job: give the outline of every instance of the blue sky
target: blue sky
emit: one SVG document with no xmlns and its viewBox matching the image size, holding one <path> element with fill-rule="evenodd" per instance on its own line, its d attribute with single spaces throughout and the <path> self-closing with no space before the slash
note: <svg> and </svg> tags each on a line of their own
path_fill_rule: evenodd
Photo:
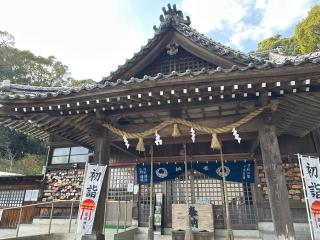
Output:
<svg viewBox="0 0 320 240">
<path fill-rule="evenodd" d="M 2 11 L 0 17 L 0 30 L 9 32 L 15 36 L 16 46 L 21 49 L 28 49 L 36 54 L 44 56 L 54 56 L 68 66 L 73 76 L 77 79 L 91 78 L 97 81 L 114 70 L 128 58 L 132 57 L 134 52 L 138 52 L 141 46 L 146 44 L 148 38 L 153 36 L 153 25 L 159 25 L 159 16 L 162 12 L 161 8 L 167 5 L 168 1 L 157 0 L 29 0 L 0 0 Z M 312 6 L 316 4 L 320 4 L 320 0 L 178 0 L 170 3 L 176 3 L 179 9 L 191 18 L 191 26 L 215 40 L 232 47 L 246 52 L 254 50 L 258 42 L 265 38 L 279 33 L 284 36 L 292 35 L 295 24 L 305 17 Z"/>
</svg>

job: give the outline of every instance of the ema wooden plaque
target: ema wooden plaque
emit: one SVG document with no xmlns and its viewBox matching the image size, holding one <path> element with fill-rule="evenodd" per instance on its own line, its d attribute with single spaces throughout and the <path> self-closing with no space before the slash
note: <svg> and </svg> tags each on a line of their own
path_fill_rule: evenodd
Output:
<svg viewBox="0 0 320 240">
<path fill-rule="evenodd" d="M 193 207 L 193 217 L 191 217 L 191 220 L 193 227 L 199 230 L 203 230 L 212 231 L 214 230 L 213 217 L 213 206 L 210 204 L 190 204 L 190 207 Z M 172 228 L 175 230 L 181 229 L 184 230 L 187 228 L 187 205 L 185 204 L 172 204 Z"/>
</svg>

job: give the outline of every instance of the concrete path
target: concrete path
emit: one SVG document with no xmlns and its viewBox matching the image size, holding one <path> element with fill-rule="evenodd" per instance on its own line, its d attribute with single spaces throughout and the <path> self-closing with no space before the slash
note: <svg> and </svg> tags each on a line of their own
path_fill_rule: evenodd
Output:
<svg viewBox="0 0 320 240">
<path fill-rule="evenodd" d="M 19 229 L 19 233 L 18 236 L 28 236 L 37 235 L 48 234 L 49 230 L 49 225 L 46 223 L 35 223 L 33 224 L 21 224 Z M 64 223 L 60 221 L 59 223 L 54 223 L 54 219 L 53 221 L 50 232 L 53 233 L 67 234 L 69 230 L 69 222 Z M 8 239 L 16 237 L 16 235 L 17 229 L 1 229 L 0 227 L 0 239 Z M 114 233 L 115 235 L 117 231 L 116 229 L 106 229 L 105 236 L 106 234 L 106 239 L 111 240 L 113 240 Z M 69 235 L 73 235 L 72 239 L 76 238 L 74 233 L 75 233 L 77 225 L 76 224 L 74 220 L 71 225 L 70 233 Z M 121 229 L 120 228 L 119 232 L 125 231 Z"/>
</svg>

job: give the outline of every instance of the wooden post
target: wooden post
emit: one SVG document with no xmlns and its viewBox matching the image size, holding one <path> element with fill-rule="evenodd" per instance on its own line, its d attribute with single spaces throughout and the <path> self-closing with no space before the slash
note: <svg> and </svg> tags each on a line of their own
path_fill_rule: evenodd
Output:
<svg viewBox="0 0 320 240">
<path fill-rule="evenodd" d="M 106 171 L 101 190 L 96 210 L 92 231 L 92 234 L 83 236 L 81 240 L 104 240 L 105 238 L 103 228 L 104 230 L 104 222 L 105 204 L 108 184 L 108 173 Z M 93 163 L 104 165 L 108 165 L 110 157 L 110 146 L 108 130 L 102 129 L 98 135 L 97 133 L 95 137 L 94 158 Z M 107 170 L 108 172 L 108 167 Z"/>
<path fill-rule="evenodd" d="M 231 225 L 229 203 L 228 199 L 227 190 L 226 176 L 224 162 L 222 150 L 222 140 L 220 144 L 221 145 L 220 154 L 220 158 L 222 174 L 223 189 L 223 193 L 224 205 L 226 216 L 227 235 L 227 240 L 234 240 L 234 237 Z"/>
<path fill-rule="evenodd" d="M 187 152 L 186 143 L 183 145 L 184 149 L 184 154 L 185 162 L 184 160 L 185 168 L 185 188 L 186 202 L 187 210 L 186 208 L 187 214 L 186 213 L 187 219 L 187 227 L 185 231 L 185 240 L 194 240 L 193 235 L 190 221 L 190 217 L 189 208 L 190 207 L 189 200 L 189 194 L 188 177 L 187 159 Z"/>
<path fill-rule="evenodd" d="M 295 235 L 288 196 L 288 192 L 286 184 L 286 180 L 282 172 L 282 163 L 279 146 L 276 133 L 276 130 L 274 126 L 270 124 L 266 124 L 259 128 L 259 138 L 262 156 L 263 161 L 264 169 L 269 190 L 269 199 L 271 211 L 275 234 L 275 239 L 280 240 L 295 240 Z"/>
<path fill-rule="evenodd" d="M 147 240 L 153 240 L 154 238 L 154 228 L 153 230 L 154 223 L 153 219 L 154 209 L 154 204 L 153 200 L 154 194 L 154 182 L 153 177 L 154 167 L 154 163 L 153 159 L 154 155 L 153 147 L 151 144 L 150 149 L 151 160 L 150 169 L 150 183 L 149 187 L 150 191 L 150 197 L 149 216 L 149 225 L 147 235 Z"/>
</svg>

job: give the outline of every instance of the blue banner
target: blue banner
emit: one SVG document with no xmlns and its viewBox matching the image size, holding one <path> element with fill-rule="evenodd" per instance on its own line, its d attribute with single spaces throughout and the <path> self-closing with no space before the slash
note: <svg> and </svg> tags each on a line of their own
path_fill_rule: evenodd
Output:
<svg viewBox="0 0 320 240">
<path fill-rule="evenodd" d="M 229 181 L 247 183 L 254 183 L 255 180 L 254 175 L 254 161 L 248 160 L 246 161 L 239 161 L 233 162 L 229 161 L 225 162 L 225 168 L 226 180 Z M 184 173 L 185 167 L 184 163 L 162 163 L 161 164 L 155 163 L 153 175 L 154 179 L 154 183 L 171 180 Z M 188 163 L 187 168 L 195 170 L 212 178 L 222 180 L 222 168 L 220 162 L 210 162 L 206 163 Z M 137 184 L 150 184 L 150 164 L 137 164 Z"/>
<path fill-rule="evenodd" d="M 185 167 L 184 163 L 176 163 L 161 164 L 155 163 L 154 166 L 153 180 L 155 184 L 156 183 L 164 181 L 171 180 L 184 173 L 185 169 Z M 151 174 L 150 173 L 151 169 L 150 168 L 150 164 L 137 164 L 136 171 L 137 169 L 137 183 L 140 184 L 149 184 L 150 182 L 150 178 Z"/>
<path fill-rule="evenodd" d="M 254 161 L 238 161 L 234 162 L 228 161 L 224 163 L 224 164 L 226 180 L 229 181 L 235 182 L 250 183 L 254 183 Z M 206 163 L 197 163 L 192 165 L 193 169 L 210 177 L 211 178 L 217 179 L 221 179 L 222 181 L 222 170 L 221 163 L 219 162 L 210 162 Z"/>
</svg>

